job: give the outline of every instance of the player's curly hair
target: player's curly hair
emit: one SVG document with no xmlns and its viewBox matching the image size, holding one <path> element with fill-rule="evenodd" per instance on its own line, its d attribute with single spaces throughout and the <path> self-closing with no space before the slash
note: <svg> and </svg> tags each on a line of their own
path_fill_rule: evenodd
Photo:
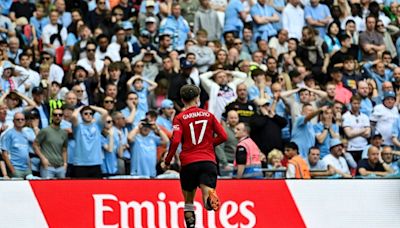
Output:
<svg viewBox="0 0 400 228">
<path fill-rule="evenodd" d="M 200 88 L 194 85 L 184 85 L 180 90 L 180 95 L 183 100 L 184 101 L 189 103 L 190 102 L 194 99 L 200 95 Z"/>
</svg>

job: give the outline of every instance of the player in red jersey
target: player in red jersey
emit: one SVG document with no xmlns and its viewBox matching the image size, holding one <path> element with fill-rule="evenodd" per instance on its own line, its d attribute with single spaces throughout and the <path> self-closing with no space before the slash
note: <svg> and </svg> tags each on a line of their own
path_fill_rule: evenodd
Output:
<svg viewBox="0 0 400 228">
<path fill-rule="evenodd" d="M 182 190 L 185 202 L 184 213 L 185 220 L 187 228 L 195 226 L 194 199 L 197 187 L 200 187 L 204 205 L 207 210 L 218 210 L 219 206 L 219 199 L 215 191 L 217 178 L 217 168 L 216 157 L 214 147 L 227 140 L 227 135 L 223 128 L 213 114 L 203 109 L 198 108 L 200 89 L 193 85 L 186 85 L 181 88 L 180 93 L 183 102 L 185 106 L 183 111 L 173 119 L 173 138 L 165 162 L 162 166 L 168 166 L 177 149 L 178 145 L 182 142 L 182 150 L 180 154 L 181 167 L 180 180 Z"/>
</svg>

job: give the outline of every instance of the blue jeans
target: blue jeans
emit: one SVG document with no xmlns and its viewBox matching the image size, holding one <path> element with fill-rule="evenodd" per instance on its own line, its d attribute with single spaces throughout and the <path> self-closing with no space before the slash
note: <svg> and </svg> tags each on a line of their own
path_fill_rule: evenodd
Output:
<svg viewBox="0 0 400 228">
<path fill-rule="evenodd" d="M 45 179 L 56 178 L 65 178 L 66 171 L 64 167 L 62 166 L 57 168 L 49 166 L 48 165 L 47 169 L 42 166 L 40 168 L 40 176 Z"/>
</svg>

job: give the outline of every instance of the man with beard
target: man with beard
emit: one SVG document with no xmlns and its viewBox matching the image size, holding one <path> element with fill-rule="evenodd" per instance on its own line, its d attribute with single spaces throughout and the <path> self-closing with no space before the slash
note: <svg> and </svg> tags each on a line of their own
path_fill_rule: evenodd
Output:
<svg viewBox="0 0 400 228">
<path fill-rule="evenodd" d="M 239 116 L 239 122 L 249 123 L 250 118 L 254 115 L 256 111 L 256 107 L 254 103 L 253 102 L 248 100 L 248 93 L 247 86 L 243 83 L 242 83 L 236 86 L 237 99 L 229 104 L 225 107 L 225 111 L 222 115 L 223 119 L 226 119 L 227 115 L 231 110 L 235 110 Z"/>
<path fill-rule="evenodd" d="M 42 178 L 65 178 L 65 176 L 67 165 L 67 154 L 68 136 L 65 130 L 60 128 L 60 124 L 62 120 L 63 114 L 63 110 L 58 108 L 53 111 L 52 116 L 52 124 L 45 128 L 40 131 L 35 140 L 33 146 L 35 153 L 40 157 L 41 163 L 40 174 Z"/>
</svg>

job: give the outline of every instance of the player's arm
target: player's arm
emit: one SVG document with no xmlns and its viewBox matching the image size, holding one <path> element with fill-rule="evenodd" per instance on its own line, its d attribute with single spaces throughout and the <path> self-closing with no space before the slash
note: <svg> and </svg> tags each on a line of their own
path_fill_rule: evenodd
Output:
<svg viewBox="0 0 400 228">
<path fill-rule="evenodd" d="M 182 135 L 182 125 L 178 119 L 179 118 L 175 118 L 174 120 L 173 127 L 173 134 L 170 145 L 169 150 L 164 162 L 167 165 L 169 165 L 176 152 L 177 149 L 181 141 Z"/>
<path fill-rule="evenodd" d="M 214 116 L 212 116 L 214 124 L 214 131 L 216 135 L 217 136 L 213 138 L 213 145 L 216 146 L 226 141 L 227 139 L 227 134 L 222 126 Z"/>
</svg>

